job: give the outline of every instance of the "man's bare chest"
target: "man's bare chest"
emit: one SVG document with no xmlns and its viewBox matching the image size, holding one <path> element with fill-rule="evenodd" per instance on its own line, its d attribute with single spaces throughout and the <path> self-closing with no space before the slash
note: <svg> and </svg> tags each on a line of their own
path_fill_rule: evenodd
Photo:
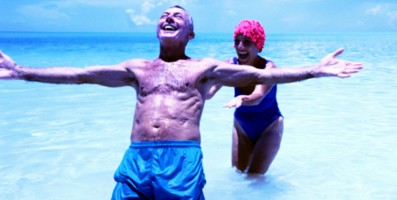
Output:
<svg viewBox="0 0 397 200">
<path fill-rule="evenodd" d="M 179 64 L 168 64 L 166 65 L 154 66 L 149 70 L 145 74 L 141 79 L 139 85 L 140 90 L 141 94 L 148 95 L 148 94 L 157 93 L 183 92 L 187 90 L 192 87 L 198 78 L 197 74 L 191 69 L 187 66 Z"/>
</svg>

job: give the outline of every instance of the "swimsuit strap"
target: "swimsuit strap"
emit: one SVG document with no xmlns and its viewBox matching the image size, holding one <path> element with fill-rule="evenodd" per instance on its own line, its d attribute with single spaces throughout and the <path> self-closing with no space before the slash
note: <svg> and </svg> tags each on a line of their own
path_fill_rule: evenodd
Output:
<svg viewBox="0 0 397 200">
<path fill-rule="evenodd" d="M 271 61 L 269 60 L 266 59 L 266 58 L 262 58 L 265 60 L 265 64 L 264 64 L 263 68 L 259 68 L 261 69 L 265 69 L 266 68 L 266 64 Z M 238 59 L 237 57 L 233 57 L 233 64 L 239 64 Z"/>
</svg>

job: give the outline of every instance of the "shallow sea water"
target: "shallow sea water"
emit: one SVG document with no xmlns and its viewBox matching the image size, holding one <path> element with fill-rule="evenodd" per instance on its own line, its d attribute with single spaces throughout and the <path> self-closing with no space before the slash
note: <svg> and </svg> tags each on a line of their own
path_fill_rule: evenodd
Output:
<svg viewBox="0 0 397 200">
<path fill-rule="evenodd" d="M 344 46 L 345 52 L 340 58 L 363 62 L 365 69 L 349 79 L 327 78 L 304 81 L 299 83 L 279 85 L 278 96 L 279 105 L 285 118 L 285 129 L 281 149 L 267 174 L 262 178 L 248 179 L 243 175 L 235 172 L 230 165 L 232 116 L 233 110 L 221 108 L 233 95 L 232 88 L 222 88 L 215 97 L 206 103 L 201 123 L 204 164 L 207 181 L 204 191 L 207 199 L 386 199 L 397 199 L 397 188 L 394 182 L 397 178 L 397 122 L 397 107 L 395 103 L 397 80 L 397 33 L 380 33 L 269 34 L 262 55 L 272 60 L 279 66 L 301 66 L 315 63 L 328 53 Z M 108 88 L 90 85 L 75 86 L 69 85 L 56 85 L 18 81 L 0 81 L 0 199 L 110 199 L 114 185 L 113 174 L 129 144 L 129 135 L 134 112 L 135 92 L 132 88 Z M 158 43 L 154 35 L 140 34 L 129 34 L 31 33 L 0 33 L 0 48 L 22 66 L 71 66 L 80 67 L 99 64 L 113 64 L 132 58 L 154 59 L 158 54 Z M 212 57 L 224 60 L 234 55 L 231 34 L 199 34 L 188 44 L 187 52 L 192 58 Z"/>
</svg>

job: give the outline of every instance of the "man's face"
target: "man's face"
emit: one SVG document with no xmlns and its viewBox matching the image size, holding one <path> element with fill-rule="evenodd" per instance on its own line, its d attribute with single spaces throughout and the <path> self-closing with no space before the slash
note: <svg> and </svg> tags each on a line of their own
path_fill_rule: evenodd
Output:
<svg viewBox="0 0 397 200">
<path fill-rule="evenodd" d="M 165 11 L 161 16 L 158 22 L 157 29 L 157 37 L 161 39 L 162 38 L 167 38 L 180 39 L 188 41 L 188 40 L 193 38 L 194 36 L 193 31 L 190 26 L 189 21 L 189 17 L 188 13 L 184 10 L 179 8 L 170 8 Z"/>
</svg>

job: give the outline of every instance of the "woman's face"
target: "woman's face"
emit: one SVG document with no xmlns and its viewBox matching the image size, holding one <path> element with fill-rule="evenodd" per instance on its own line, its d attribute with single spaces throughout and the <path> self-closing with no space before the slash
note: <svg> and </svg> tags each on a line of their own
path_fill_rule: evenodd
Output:
<svg viewBox="0 0 397 200">
<path fill-rule="evenodd" d="M 237 35 L 234 41 L 234 47 L 236 51 L 239 63 L 242 64 L 253 64 L 257 55 L 259 52 L 258 48 L 256 46 L 249 37 L 242 35 Z"/>
</svg>

